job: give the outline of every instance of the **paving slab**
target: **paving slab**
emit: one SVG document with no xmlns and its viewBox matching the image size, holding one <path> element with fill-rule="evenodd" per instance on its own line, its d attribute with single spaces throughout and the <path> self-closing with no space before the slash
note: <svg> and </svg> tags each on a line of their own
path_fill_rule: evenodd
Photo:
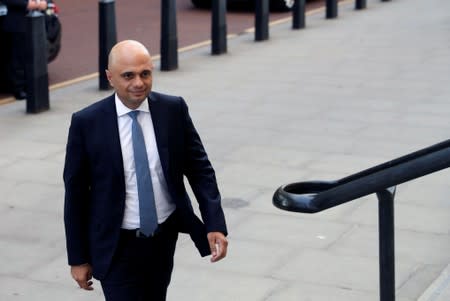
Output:
<svg viewBox="0 0 450 301">
<path fill-rule="evenodd" d="M 301 214 L 277 210 L 271 203 L 273 192 L 282 184 L 299 181 L 337 179 L 449 138 L 450 92 L 448 21 L 450 17 L 450 2 L 445 0 L 395 0 L 387 2 L 368 0 L 367 10 L 354 11 L 354 1 L 340 2 L 338 19 L 325 20 L 323 10 L 307 16 L 307 27 L 303 30 L 292 30 L 290 20 L 271 26 L 269 41 L 255 43 L 252 31 L 229 39 L 227 55 L 211 56 L 209 45 L 180 53 L 180 68 L 172 73 L 155 70 L 154 90 L 185 97 L 194 121 L 216 170 L 230 233 L 229 257 L 216 265 L 198 256 L 188 237 L 180 235 L 175 261 L 176 265 L 167 300 L 235 300 L 258 301 L 317 300 L 378 300 L 378 237 L 377 198 L 371 195 L 318 214 Z M 97 90 L 97 78 L 50 91 L 51 109 L 47 113 L 25 115 L 25 102 L 14 102 L 0 107 L 0 300 L 102 300 L 101 288 L 96 280 L 94 293 L 81 291 L 70 277 L 66 262 L 63 223 L 63 192 L 62 173 L 68 128 L 72 112 L 112 93 Z M 396 264 L 396 294 L 399 301 L 449 301 L 450 226 L 449 169 L 398 186 L 395 204 Z"/>
</svg>

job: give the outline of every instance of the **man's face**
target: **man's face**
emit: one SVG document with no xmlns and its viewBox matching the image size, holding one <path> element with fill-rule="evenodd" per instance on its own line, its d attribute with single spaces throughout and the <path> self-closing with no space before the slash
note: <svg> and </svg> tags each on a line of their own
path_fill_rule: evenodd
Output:
<svg viewBox="0 0 450 301">
<path fill-rule="evenodd" d="M 146 99 L 152 88 L 152 74 L 153 66 L 151 58 L 148 54 L 141 52 L 136 52 L 138 53 L 117 54 L 117 56 L 107 71 L 107 77 L 110 83 L 114 88 L 118 96 L 125 106 L 131 109 L 135 109 Z"/>
</svg>

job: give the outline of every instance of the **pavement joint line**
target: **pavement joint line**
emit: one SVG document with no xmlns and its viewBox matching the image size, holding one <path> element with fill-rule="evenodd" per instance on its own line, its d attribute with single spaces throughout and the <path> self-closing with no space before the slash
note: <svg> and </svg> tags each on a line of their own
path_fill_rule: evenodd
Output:
<svg viewBox="0 0 450 301">
<path fill-rule="evenodd" d="M 448 290 L 450 286 L 450 265 L 448 265 L 442 272 L 437 279 L 436 278 L 419 298 L 418 301 L 435 301 L 442 300 L 444 299 L 440 299 L 441 294 L 446 290 Z"/>
<path fill-rule="evenodd" d="M 82 76 L 69 80 L 54 84 L 49 86 L 49 90 L 51 91 L 65 87 L 85 81 L 93 79 L 99 76 L 99 72 L 96 72 Z M 209 39 L 204 41 L 189 45 L 178 49 L 178 53 L 181 53 L 200 48 L 209 45 L 213 42 Z M 292 15 L 275 21 L 269 22 L 269 26 L 273 26 L 286 23 L 292 20 Z M 0 106 L 16 102 L 17 100 L 13 97 L 8 97 L 0 100 Z M 323 6 L 312 10 L 305 13 L 305 16 L 308 16 L 316 14 L 325 10 L 325 6 Z M 253 33 L 255 30 L 254 26 L 243 30 L 243 33 Z M 342 5 L 353 2 L 355 0 L 346 0 L 342 1 L 339 1 L 338 5 Z M 228 34 L 226 38 L 231 39 L 238 37 L 240 34 Z M 160 60 L 160 54 L 156 54 L 158 55 L 152 56 L 153 61 Z"/>
</svg>

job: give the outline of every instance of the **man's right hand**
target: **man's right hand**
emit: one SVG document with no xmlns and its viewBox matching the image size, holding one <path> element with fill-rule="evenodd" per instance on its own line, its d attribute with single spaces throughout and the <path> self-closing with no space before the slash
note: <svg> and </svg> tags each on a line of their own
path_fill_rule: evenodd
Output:
<svg viewBox="0 0 450 301">
<path fill-rule="evenodd" d="M 80 288 L 87 290 L 93 290 L 92 286 L 93 282 L 91 281 L 92 277 L 92 268 L 90 264 L 81 264 L 83 265 L 71 266 L 71 274 L 73 278 L 78 284 Z"/>
</svg>

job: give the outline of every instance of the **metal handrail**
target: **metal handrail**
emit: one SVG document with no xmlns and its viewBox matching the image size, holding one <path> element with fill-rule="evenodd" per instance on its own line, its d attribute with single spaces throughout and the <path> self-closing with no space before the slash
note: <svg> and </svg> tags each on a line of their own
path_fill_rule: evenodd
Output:
<svg viewBox="0 0 450 301">
<path fill-rule="evenodd" d="M 396 185 L 415 179 L 440 170 L 450 167 L 450 139 L 442 142 L 354 174 L 335 181 L 320 181 L 298 182 L 282 186 L 276 190 L 272 201 L 275 206 L 284 210 L 307 213 L 316 213 L 376 192 L 379 201 L 379 256 L 380 278 L 380 301 L 395 301 L 395 275 L 394 202 Z"/>
<path fill-rule="evenodd" d="M 370 194 L 378 192 L 397 185 L 426 175 L 446 168 L 450 167 L 450 139 L 445 141 L 362 171 L 336 181 L 315 181 L 294 183 L 282 186 L 275 192 L 273 199 L 273 204 L 277 207 L 284 210 L 307 213 L 315 213 L 347 202 Z"/>
</svg>

